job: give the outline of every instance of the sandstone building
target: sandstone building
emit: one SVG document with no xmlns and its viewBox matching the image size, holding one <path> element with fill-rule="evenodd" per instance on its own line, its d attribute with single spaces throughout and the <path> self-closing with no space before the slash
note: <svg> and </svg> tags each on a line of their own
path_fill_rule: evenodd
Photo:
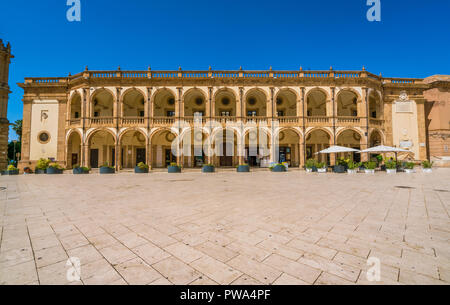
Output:
<svg viewBox="0 0 450 305">
<path fill-rule="evenodd" d="M 406 157 L 416 160 L 428 159 L 433 142 L 428 140 L 428 113 L 426 92 L 430 90 L 448 90 L 446 82 L 429 83 L 421 79 L 381 77 L 362 69 L 358 71 L 305 71 L 301 69 L 296 71 L 246 71 L 241 69 L 236 71 L 184 71 L 180 69 L 176 71 L 127 71 L 91 71 L 86 68 L 83 72 L 65 77 L 48 78 L 30 77 L 19 85 L 24 89 L 23 134 L 21 167 L 34 167 L 38 158 L 50 158 L 69 168 L 77 164 L 95 168 L 105 163 L 120 168 L 131 168 L 140 162 L 145 162 L 155 168 L 164 167 L 174 161 L 185 167 L 198 167 L 208 162 L 218 166 L 234 166 L 244 162 L 254 166 L 264 166 L 277 159 L 294 167 L 303 166 L 307 158 L 319 158 L 333 164 L 335 156 L 317 156 L 316 152 L 334 144 L 361 149 L 381 144 L 400 147 L 411 151 Z M 177 136 L 203 142 L 216 137 L 224 138 L 227 132 L 234 141 L 220 143 L 216 155 L 193 153 L 194 148 L 180 156 L 175 156 L 171 147 Z M 251 137 L 266 138 L 269 152 L 264 154 L 260 147 L 251 153 Z M 189 133 L 195 123 L 194 115 L 200 116 L 201 134 Z M 365 161 L 369 156 L 354 154 L 353 159 Z M 262 127 L 255 133 L 250 131 L 249 125 Z M 176 142 L 180 151 L 186 149 Z"/>
<path fill-rule="evenodd" d="M 8 104 L 8 99 L 10 91 L 10 88 L 8 84 L 9 74 L 9 68 L 10 60 L 14 57 L 11 53 L 11 47 L 9 43 L 5 46 L 0 38 L 0 171 L 6 168 L 8 164 L 8 158 L 7 154 L 8 146 L 9 122 L 7 118 Z"/>
</svg>

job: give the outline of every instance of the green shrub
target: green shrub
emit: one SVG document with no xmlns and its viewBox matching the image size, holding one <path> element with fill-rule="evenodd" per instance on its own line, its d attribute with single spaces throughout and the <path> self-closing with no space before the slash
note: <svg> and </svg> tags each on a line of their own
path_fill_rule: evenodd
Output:
<svg viewBox="0 0 450 305">
<path fill-rule="evenodd" d="M 60 170 L 64 169 L 59 165 L 60 164 L 55 163 L 50 163 L 48 166 L 48 168 L 52 168 Z"/>
<path fill-rule="evenodd" d="M 431 162 L 427 160 L 426 160 L 422 162 L 422 167 L 425 168 L 432 168 L 434 162 Z"/>
<path fill-rule="evenodd" d="M 317 163 L 315 159 L 309 159 L 306 161 L 306 165 L 305 163 L 306 168 L 311 169 L 317 165 Z"/>
<path fill-rule="evenodd" d="M 354 161 L 350 160 L 347 163 L 348 169 L 353 170 L 361 166 L 361 163 L 355 163 Z"/>
<path fill-rule="evenodd" d="M 366 169 L 372 170 L 376 168 L 377 164 L 376 162 L 372 161 L 367 161 L 369 162 L 365 162 L 364 165 Z"/>
<path fill-rule="evenodd" d="M 317 168 L 326 168 L 326 163 L 322 162 L 318 162 L 316 165 Z"/>
<path fill-rule="evenodd" d="M 410 170 L 414 169 L 415 165 L 416 164 L 412 162 L 408 162 L 405 164 L 405 168 L 408 169 L 412 169 Z"/>
<path fill-rule="evenodd" d="M 138 163 L 137 165 L 140 169 L 144 170 L 149 168 L 149 166 L 143 162 Z"/>
<path fill-rule="evenodd" d="M 386 169 L 396 169 L 397 165 L 397 162 L 393 160 L 388 160 L 390 161 L 385 162 Z"/>
<path fill-rule="evenodd" d="M 90 168 L 86 167 L 81 167 L 82 171 L 85 172 L 89 172 L 90 170 Z"/>
<path fill-rule="evenodd" d="M 48 168 L 51 161 L 47 159 L 42 158 L 37 162 L 36 169 L 41 170 L 46 170 Z"/>
</svg>

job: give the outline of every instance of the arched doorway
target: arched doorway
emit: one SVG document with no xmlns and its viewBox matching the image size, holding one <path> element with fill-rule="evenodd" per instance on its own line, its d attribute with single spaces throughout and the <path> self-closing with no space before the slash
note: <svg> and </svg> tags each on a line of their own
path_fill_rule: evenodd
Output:
<svg viewBox="0 0 450 305">
<path fill-rule="evenodd" d="M 195 167 L 202 167 L 203 165 L 208 163 L 207 156 L 204 149 L 204 145 L 208 138 L 207 132 L 206 134 L 202 128 L 196 129 L 189 128 L 181 134 L 181 141 L 183 156 L 183 166 L 192 168 Z"/>
<path fill-rule="evenodd" d="M 81 137 L 79 133 L 75 131 L 72 131 L 68 139 L 67 144 L 67 168 L 72 168 L 75 166 L 81 166 Z"/>
<path fill-rule="evenodd" d="M 147 154 L 146 149 L 147 143 L 145 134 L 140 131 L 136 130 L 129 130 L 122 134 L 120 138 L 120 152 L 121 168 L 133 168 L 141 162 L 146 163 L 146 158 Z"/>
<path fill-rule="evenodd" d="M 115 137 L 109 131 L 103 130 L 94 131 L 89 137 L 88 144 L 88 161 L 89 167 L 93 168 L 97 168 L 103 165 L 115 166 L 116 162 L 115 147 Z"/>
<path fill-rule="evenodd" d="M 361 144 L 362 138 L 361 134 L 352 129 L 348 129 L 343 131 L 337 136 L 337 145 L 352 148 L 359 150 L 361 149 Z M 338 158 L 349 158 L 353 160 L 355 162 L 360 162 L 361 160 L 361 154 L 356 152 L 351 152 L 349 153 L 342 153 L 338 154 Z"/>
<path fill-rule="evenodd" d="M 244 141 L 245 148 L 244 149 L 244 162 L 249 165 L 253 167 L 268 167 L 270 164 L 270 148 L 271 142 L 269 133 L 263 129 L 254 127 L 245 132 Z"/>
<path fill-rule="evenodd" d="M 231 167 L 239 164 L 239 159 L 237 147 L 238 143 L 238 138 L 237 134 L 233 129 L 227 128 L 224 129 L 220 128 L 211 135 L 212 144 L 211 142 L 214 153 L 213 163 L 221 167 Z"/>
<path fill-rule="evenodd" d="M 176 163 L 177 161 L 176 155 L 172 150 L 172 144 L 175 139 L 176 141 L 176 134 L 167 129 L 163 129 L 154 133 L 151 138 L 152 156 L 152 168 L 163 168 L 168 166 L 172 163 Z"/>
<path fill-rule="evenodd" d="M 275 153 L 278 158 L 278 162 L 282 163 L 287 162 L 290 167 L 298 167 L 300 164 L 300 153 L 299 148 L 300 138 L 299 134 L 295 131 L 291 129 L 284 129 L 278 132 L 277 139 L 278 147 L 275 147 Z"/>
<path fill-rule="evenodd" d="M 329 155 L 315 154 L 320 151 L 329 147 L 331 142 L 331 137 L 329 133 L 322 129 L 315 129 L 307 134 L 306 139 L 306 159 L 315 159 L 320 162 L 324 162 L 329 163 Z"/>
</svg>

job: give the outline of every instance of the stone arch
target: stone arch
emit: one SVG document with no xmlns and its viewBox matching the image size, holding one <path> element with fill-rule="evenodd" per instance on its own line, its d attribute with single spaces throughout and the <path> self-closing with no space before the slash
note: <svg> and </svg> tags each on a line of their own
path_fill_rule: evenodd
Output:
<svg viewBox="0 0 450 305">
<path fill-rule="evenodd" d="M 166 167 L 172 163 L 176 163 L 177 161 L 178 146 L 177 142 L 173 143 L 175 141 L 177 141 L 177 137 L 178 133 L 174 130 L 166 127 L 161 127 L 163 128 L 158 128 L 151 132 L 149 136 L 150 142 L 151 143 L 152 165 L 153 168 L 162 168 Z M 176 151 L 175 153 L 174 148 Z"/>
<path fill-rule="evenodd" d="M 121 104 L 120 111 L 122 117 L 145 117 L 145 111 L 147 103 L 146 93 L 139 88 L 132 87 L 127 89 L 121 94 L 120 99 L 120 106 Z M 133 100 L 125 101 L 129 98 Z M 134 94 L 134 97 L 130 96 Z M 136 108 L 135 110 L 134 112 L 134 108 Z"/>
<path fill-rule="evenodd" d="M 117 137 L 110 129 L 106 128 L 97 128 L 99 129 L 92 130 L 87 136 L 86 140 L 88 149 L 86 159 L 87 157 L 87 164 L 92 168 L 98 168 L 104 164 L 108 164 L 108 166 L 115 166 L 117 162 L 116 161 L 116 151 Z M 99 133 L 102 136 L 96 137 Z"/>
<path fill-rule="evenodd" d="M 329 101 L 329 93 L 322 88 L 316 87 L 309 90 L 308 91 L 305 97 L 306 101 L 306 116 L 327 116 L 327 104 Z"/>
<path fill-rule="evenodd" d="M 66 136 L 66 168 L 72 168 L 76 165 L 82 166 L 82 148 L 83 138 L 81 133 L 76 129 L 70 129 Z"/>
<path fill-rule="evenodd" d="M 98 88 L 92 93 L 90 101 L 90 107 L 91 111 L 90 116 L 93 117 L 114 117 L 114 106 L 115 96 L 114 92 L 107 88 Z"/>
<path fill-rule="evenodd" d="M 361 150 L 365 142 L 365 137 L 361 132 L 356 129 L 352 128 L 345 128 L 340 130 L 336 137 L 336 144 L 340 146 L 348 147 L 356 149 Z M 347 158 L 351 157 L 355 162 L 361 162 L 361 153 L 354 153 L 342 153 L 338 154 L 338 157 L 343 157 Z"/>
<path fill-rule="evenodd" d="M 384 145 L 385 141 L 384 134 L 381 130 L 375 128 L 371 130 L 369 134 L 369 140 L 368 145 L 369 143 L 369 148 L 372 147 L 380 145 Z M 378 136 L 374 135 L 377 134 L 378 134 Z M 377 138 L 379 139 L 374 139 Z"/>
<path fill-rule="evenodd" d="M 206 116 L 206 107 L 208 100 L 208 94 L 204 92 L 201 88 L 194 87 L 187 90 L 182 96 L 182 100 L 183 110 L 184 116 L 193 117 L 196 113 L 200 113 L 204 116 Z"/>
<path fill-rule="evenodd" d="M 151 97 L 152 113 L 154 117 L 166 117 L 169 113 L 175 115 L 175 109 L 177 102 L 177 93 L 173 91 L 173 90 L 169 88 L 163 87 L 164 88 L 159 88 L 153 93 Z"/>
<path fill-rule="evenodd" d="M 294 117 L 298 116 L 297 109 L 297 105 L 299 97 L 297 92 L 291 88 L 286 87 L 284 88 L 280 88 L 275 95 L 274 100 L 275 98 L 275 107 L 277 116 L 283 116 Z"/>
<path fill-rule="evenodd" d="M 119 153 L 120 166 L 123 168 L 134 168 L 138 164 L 142 162 L 147 164 L 147 156 L 148 138 L 145 132 L 138 128 L 128 128 L 122 131 L 119 135 L 118 139 L 119 143 L 118 147 L 120 148 Z"/>
<path fill-rule="evenodd" d="M 297 129 L 290 127 L 282 127 L 275 130 L 274 140 L 276 144 L 274 151 L 275 155 L 275 162 L 287 162 L 290 167 L 297 167 L 300 165 L 301 161 L 300 157 L 301 153 L 301 149 L 302 137 L 301 133 Z"/>
<path fill-rule="evenodd" d="M 315 159 L 321 161 L 319 162 L 324 162 L 329 163 L 330 159 L 330 155 L 315 154 L 318 152 L 331 146 L 333 136 L 331 132 L 324 128 L 317 127 L 310 130 L 305 134 L 305 142 L 306 150 L 305 155 L 306 159 Z"/>
<path fill-rule="evenodd" d="M 233 89 L 226 87 L 218 89 L 213 95 L 214 111 L 214 116 L 237 116 L 237 111 L 238 95 Z M 230 100 L 225 104 L 225 99 Z"/>
<path fill-rule="evenodd" d="M 350 87 L 346 87 L 339 90 L 336 95 L 337 112 L 337 116 L 353 116 L 357 117 L 360 113 L 360 106 L 362 102 L 362 98 L 360 93 L 355 89 Z"/>
<path fill-rule="evenodd" d="M 383 116 L 383 105 L 382 100 L 381 93 L 374 89 L 370 89 L 369 92 L 368 100 L 369 104 L 369 112 L 368 114 L 369 118 L 376 119 L 381 119 Z"/>
<path fill-rule="evenodd" d="M 71 96 L 69 100 L 69 107 L 68 112 L 70 116 L 70 119 L 80 119 L 82 115 L 81 111 L 82 107 L 82 98 L 81 94 L 77 91 L 75 91 Z"/>
<path fill-rule="evenodd" d="M 268 113 L 267 110 L 267 106 L 268 96 L 264 90 L 255 86 L 254 88 L 248 89 L 244 95 L 244 101 L 243 99 L 244 107 L 244 114 L 241 116 L 259 116 L 266 117 Z"/>
</svg>

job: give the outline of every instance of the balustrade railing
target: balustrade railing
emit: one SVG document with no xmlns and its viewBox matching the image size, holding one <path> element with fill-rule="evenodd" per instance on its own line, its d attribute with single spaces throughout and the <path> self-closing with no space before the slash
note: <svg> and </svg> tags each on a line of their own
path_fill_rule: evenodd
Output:
<svg viewBox="0 0 450 305">
<path fill-rule="evenodd" d="M 326 71 L 270 71 L 246 71 L 242 70 L 226 71 L 215 71 L 211 70 L 197 71 L 184 71 L 180 70 L 176 71 L 154 71 L 150 70 L 144 71 L 90 71 L 86 70 L 82 72 L 69 77 L 51 77 L 25 78 L 25 83 L 31 83 L 39 85 L 45 85 L 72 82 L 76 80 L 93 78 L 106 79 L 150 79 L 154 78 L 161 79 L 196 79 L 219 78 L 252 78 L 261 79 L 274 78 L 272 79 L 280 78 L 284 79 L 293 78 L 302 78 L 315 79 L 332 78 L 336 79 L 345 78 L 349 79 L 364 78 L 380 81 L 384 84 L 388 83 L 401 85 L 405 85 L 423 83 L 423 79 L 409 78 L 384 78 L 365 71 L 336 71 L 332 70 Z"/>
<path fill-rule="evenodd" d="M 112 125 L 114 122 L 114 118 L 112 117 L 92 117 L 94 118 L 90 118 L 90 124 L 93 125 Z"/>
<path fill-rule="evenodd" d="M 124 117 L 120 119 L 121 123 L 121 124 L 126 125 L 143 125 L 145 122 L 145 118 L 143 117 Z"/>
</svg>

